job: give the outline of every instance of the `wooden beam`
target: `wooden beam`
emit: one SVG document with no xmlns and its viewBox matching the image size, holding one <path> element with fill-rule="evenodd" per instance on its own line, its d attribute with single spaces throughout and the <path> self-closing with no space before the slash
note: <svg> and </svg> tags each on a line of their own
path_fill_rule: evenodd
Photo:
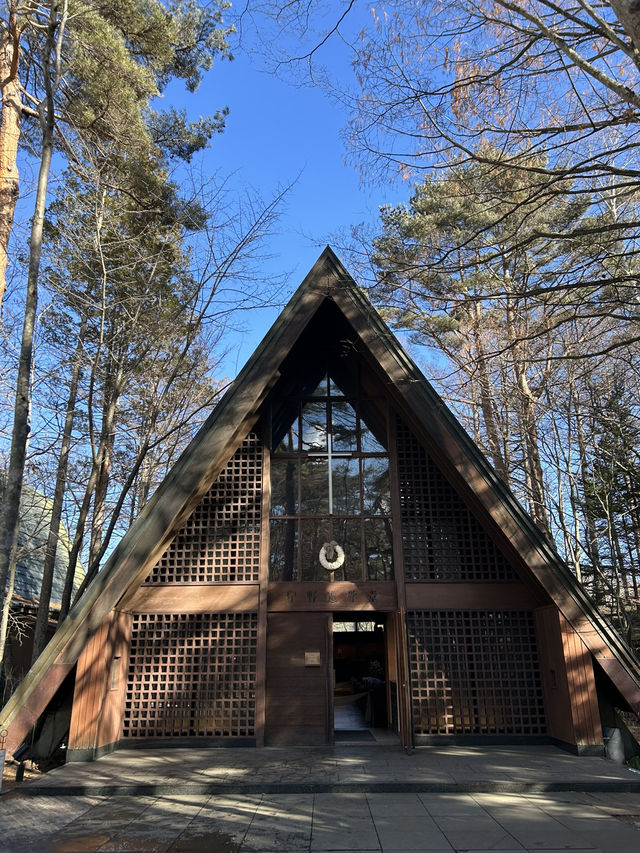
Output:
<svg viewBox="0 0 640 853">
<path fill-rule="evenodd" d="M 163 586 L 142 585 L 127 603 L 127 611 L 134 613 L 191 613 L 256 611 L 258 608 L 259 584 L 238 583 L 234 584 L 175 584 Z"/>
<path fill-rule="evenodd" d="M 532 598 L 530 591 L 525 584 L 504 582 L 505 583 L 447 583 L 407 583 L 405 588 L 406 594 L 406 606 L 408 610 L 465 609 L 506 609 L 533 610 L 539 602 Z"/>
</svg>

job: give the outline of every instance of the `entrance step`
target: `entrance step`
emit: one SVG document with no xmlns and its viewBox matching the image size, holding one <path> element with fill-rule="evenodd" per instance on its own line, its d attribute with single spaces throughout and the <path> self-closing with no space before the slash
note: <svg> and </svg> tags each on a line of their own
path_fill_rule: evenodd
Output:
<svg viewBox="0 0 640 853">
<path fill-rule="evenodd" d="M 571 755 L 554 746 L 424 746 L 407 753 L 399 746 L 363 744 L 353 745 L 338 744 L 332 747 L 275 747 L 271 748 L 119 750 L 94 762 L 67 764 L 19 787 L 22 795 L 79 796 L 131 795 L 150 796 L 175 793 L 234 795 L 262 793 L 480 793 L 529 794 L 566 791 L 587 792 L 640 792 L 640 773 L 600 757 Z"/>
</svg>

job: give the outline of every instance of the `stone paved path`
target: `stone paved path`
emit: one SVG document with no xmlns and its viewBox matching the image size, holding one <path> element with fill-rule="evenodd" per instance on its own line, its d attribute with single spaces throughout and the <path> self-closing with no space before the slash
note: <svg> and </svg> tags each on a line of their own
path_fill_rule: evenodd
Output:
<svg viewBox="0 0 640 853">
<path fill-rule="evenodd" d="M 598 757 L 575 757 L 552 747 L 454 747 L 422 748 L 409 755 L 396 747 L 349 747 L 313 749 L 123 750 L 89 764 L 69 764 L 0 797 L 0 853 L 87 853 L 95 851 L 138 851 L 142 853 L 348 853 L 409 853 L 477 853 L 491 850 L 587 853 L 640 853 L 640 775 Z"/>
<path fill-rule="evenodd" d="M 598 794 L 570 792 L 544 795 L 478 794 L 311 794 L 215 796 L 179 793 L 160 797 L 113 796 L 88 798 L 84 797 L 24 796 L 18 792 L 3 796 L 0 802 L 0 851 L 8 853 L 86 853 L 92 851 L 139 851 L 143 853 L 272 853 L 344 853 L 352 851 L 386 853 L 474 851 L 533 851 L 583 853 L 638 853 L 640 849 L 640 794 Z"/>
</svg>

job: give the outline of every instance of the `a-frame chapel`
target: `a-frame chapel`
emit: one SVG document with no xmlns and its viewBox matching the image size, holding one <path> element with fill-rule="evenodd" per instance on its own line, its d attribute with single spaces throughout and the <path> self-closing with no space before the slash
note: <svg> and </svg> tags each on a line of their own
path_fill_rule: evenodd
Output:
<svg viewBox="0 0 640 853">
<path fill-rule="evenodd" d="M 614 707 L 640 712 L 640 674 L 637 660 L 603 617 L 378 316 L 330 248 L 326 249 L 235 381 L 0 715 L 9 750 L 17 748 L 62 685 L 74 684 L 67 759 L 87 760 L 117 748 L 139 746 L 326 744 L 334 742 L 336 722 L 346 705 L 358 708 L 366 725 L 396 733 L 398 744 L 469 742 L 559 743 L 577 752 L 602 750 L 604 716 Z"/>
</svg>

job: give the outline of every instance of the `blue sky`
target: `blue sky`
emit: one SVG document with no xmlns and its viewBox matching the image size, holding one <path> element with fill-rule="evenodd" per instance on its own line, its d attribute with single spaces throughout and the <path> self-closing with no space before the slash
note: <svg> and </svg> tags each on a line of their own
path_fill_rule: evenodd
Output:
<svg viewBox="0 0 640 853">
<path fill-rule="evenodd" d="M 230 111 L 225 132 L 216 136 L 204 158 L 206 171 L 232 175 L 231 183 L 239 189 L 249 186 L 266 199 L 295 180 L 295 185 L 288 194 L 277 230 L 269 242 L 269 251 L 274 255 L 264 272 L 275 275 L 291 273 L 284 296 L 290 296 L 316 260 L 322 248 L 336 233 L 347 231 L 351 225 L 376 219 L 379 205 L 388 201 L 397 201 L 408 195 L 408 187 L 363 187 L 353 163 L 344 162 L 348 153 L 341 136 L 347 121 L 346 113 L 323 92 L 310 86 L 295 86 L 266 72 L 260 59 L 239 51 L 233 61 L 218 62 L 206 76 L 196 95 L 185 97 L 184 104 L 192 118 L 228 105 Z M 224 372 L 231 377 L 238 372 L 279 312 L 275 309 L 252 312 L 245 331 L 234 334 L 230 340 L 231 350 L 223 365 Z M 348 74 L 349 67 L 334 65 L 338 73 Z M 343 62 L 343 58 L 334 54 L 335 63 Z"/>
</svg>

